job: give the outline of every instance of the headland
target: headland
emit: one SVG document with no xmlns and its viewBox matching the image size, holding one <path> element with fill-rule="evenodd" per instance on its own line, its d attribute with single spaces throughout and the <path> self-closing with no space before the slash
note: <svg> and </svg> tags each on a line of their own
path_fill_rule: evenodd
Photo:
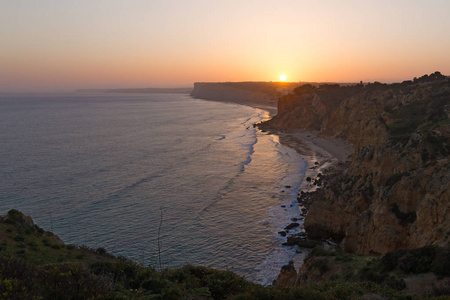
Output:
<svg viewBox="0 0 450 300">
<path fill-rule="evenodd" d="M 310 160 L 309 173 L 301 188 L 298 200 L 305 208 L 306 215 L 304 223 L 308 241 L 327 241 L 326 248 L 336 248 L 329 253 L 313 251 L 298 274 L 293 265 L 285 266 L 277 284 L 288 285 L 325 282 L 345 276 L 350 267 L 323 258 L 325 256 L 338 256 L 335 251 L 343 251 L 349 260 L 355 260 L 351 253 L 367 256 L 357 264 L 366 265 L 368 261 L 378 260 L 382 254 L 386 265 L 376 282 L 386 284 L 390 281 L 399 284 L 396 288 L 424 295 L 434 288 L 429 284 L 437 273 L 429 274 L 438 265 L 428 265 L 422 269 L 406 257 L 425 256 L 436 257 L 437 253 L 450 248 L 450 163 L 450 78 L 437 72 L 399 83 L 385 84 L 379 82 L 349 85 L 329 84 L 301 84 L 280 96 L 277 105 L 277 114 L 270 120 L 257 125 L 261 130 L 278 134 L 282 143 L 295 149 Z M 413 290 L 419 279 L 412 279 L 405 275 L 394 275 L 391 271 L 399 268 L 408 273 L 423 274 L 425 287 L 420 291 Z M 389 264 L 390 257 L 397 255 L 415 266 L 413 272 L 396 260 Z M 305 245 L 303 238 L 291 238 L 293 246 Z M 331 265 L 322 267 L 313 265 L 318 261 Z M 356 266 L 352 266 L 354 272 L 364 272 Z M 252 105 L 252 101 L 242 101 L 246 105 Z M 311 276 L 318 267 L 317 275 Z"/>
</svg>

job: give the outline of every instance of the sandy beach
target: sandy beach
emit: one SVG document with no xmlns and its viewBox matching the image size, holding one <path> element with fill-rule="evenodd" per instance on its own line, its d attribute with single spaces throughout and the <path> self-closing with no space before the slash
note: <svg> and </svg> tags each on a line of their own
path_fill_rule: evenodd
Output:
<svg viewBox="0 0 450 300">
<path fill-rule="evenodd" d="M 321 137 L 312 132 L 303 130 L 287 133 L 281 132 L 272 132 L 277 135 L 278 135 L 282 144 L 294 149 L 302 156 L 308 159 L 308 169 L 305 175 L 305 178 L 311 177 L 311 181 L 304 180 L 299 191 L 308 192 L 314 191 L 318 187 L 314 184 L 314 180 L 319 173 L 323 173 L 324 170 L 340 162 L 346 161 L 353 153 L 353 146 L 347 142 L 345 140 L 333 137 Z"/>
<path fill-rule="evenodd" d="M 278 135 L 281 143 L 296 150 L 302 156 L 310 160 L 311 166 L 316 166 L 315 170 L 323 170 L 338 162 L 346 161 L 353 152 L 353 146 L 346 141 L 345 140 L 333 137 L 328 137 L 319 136 L 314 132 L 302 130 L 288 132 L 272 131 L 270 133 Z M 232 101 L 236 103 L 264 110 L 268 112 L 270 118 L 274 117 L 277 113 L 277 107 L 272 105 L 268 105 L 254 101 L 249 101 L 245 102 L 239 101 Z M 318 161 L 318 165 L 314 163 Z"/>
<path fill-rule="evenodd" d="M 279 136 L 280 143 L 295 150 L 303 157 L 308 159 L 308 171 L 305 177 L 316 178 L 318 173 L 320 173 L 339 162 L 345 162 L 354 152 L 353 146 L 346 141 L 342 139 L 330 136 L 319 136 L 314 132 L 303 130 L 284 132 L 274 130 L 270 130 L 269 133 Z M 235 103 L 249 106 L 267 111 L 270 118 L 273 118 L 277 113 L 277 107 L 254 102 L 242 102 L 236 101 Z M 300 190 L 305 192 L 314 190 L 317 187 L 310 182 L 303 181 Z"/>
<path fill-rule="evenodd" d="M 297 151 L 300 155 L 308 160 L 308 169 L 305 175 L 305 178 L 311 177 L 311 181 L 304 180 L 301 185 L 299 191 L 307 192 L 311 192 L 319 188 L 314 183 L 315 178 L 326 169 L 340 162 L 344 162 L 354 153 L 354 147 L 345 140 L 330 136 L 319 136 L 314 132 L 303 130 L 284 132 L 273 130 L 268 133 L 278 135 L 280 143 Z M 234 103 L 249 106 L 267 111 L 270 119 L 277 114 L 277 107 L 272 105 L 268 105 L 254 101 L 233 101 Z"/>
</svg>

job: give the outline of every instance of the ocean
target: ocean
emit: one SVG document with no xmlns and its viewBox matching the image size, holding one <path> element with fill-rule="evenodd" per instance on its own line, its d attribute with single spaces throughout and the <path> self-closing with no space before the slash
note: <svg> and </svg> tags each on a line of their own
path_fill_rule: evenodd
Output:
<svg viewBox="0 0 450 300">
<path fill-rule="evenodd" d="M 300 214 L 296 197 L 307 166 L 307 161 L 291 149 L 280 144 L 277 136 L 259 131 L 252 125 L 269 117 L 265 111 L 236 104 L 206 101 L 179 94 L 73 94 L 0 95 L 0 215 L 13 208 L 32 216 L 37 225 L 56 234 L 67 244 L 85 245 L 94 248 L 102 247 L 112 254 L 123 256 L 156 268 L 169 268 L 192 264 L 231 270 L 251 281 L 266 285 L 275 279 L 283 265 L 287 264 L 294 254 L 294 249 L 280 245 L 286 240 L 277 233 Z"/>
</svg>

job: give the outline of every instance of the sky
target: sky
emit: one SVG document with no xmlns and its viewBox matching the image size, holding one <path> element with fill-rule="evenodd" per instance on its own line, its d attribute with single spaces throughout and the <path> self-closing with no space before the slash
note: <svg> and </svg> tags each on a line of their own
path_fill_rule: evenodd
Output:
<svg viewBox="0 0 450 300">
<path fill-rule="evenodd" d="M 278 81 L 281 74 L 286 74 L 288 81 L 346 82 L 373 81 L 390 82 L 407 80 L 437 71 L 450 76 L 450 1 L 446 0 L 313 0 L 238 0 L 76 0 L 0 0 L 0 91 L 11 90 L 67 88 L 164 87 L 187 87 L 198 81 Z"/>
</svg>

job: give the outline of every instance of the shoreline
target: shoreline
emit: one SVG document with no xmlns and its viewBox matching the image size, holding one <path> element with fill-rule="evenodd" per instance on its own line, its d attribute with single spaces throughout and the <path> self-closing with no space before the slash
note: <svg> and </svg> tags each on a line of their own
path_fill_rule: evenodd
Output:
<svg viewBox="0 0 450 300">
<path fill-rule="evenodd" d="M 284 237 L 287 245 L 288 237 L 298 238 L 298 234 L 305 238 L 304 219 L 307 213 L 308 199 L 304 199 L 303 194 L 307 197 L 308 194 L 317 190 L 320 188 L 320 184 L 316 184 L 321 175 L 328 169 L 349 160 L 354 151 L 354 146 L 342 139 L 330 136 L 320 136 L 315 132 L 300 129 L 287 132 L 269 128 L 264 130 L 260 129 L 256 123 L 255 125 L 259 131 L 266 134 L 277 136 L 281 144 L 294 150 L 302 157 L 306 159 L 308 165 L 304 176 L 301 181 L 298 191 L 297 198 L 299 213 L 298 217 L 291 219 L 292 224 L 298 222 L 300 230 L 287 230 L 279 228 L 280 232 L 284 232 Z M 277 113 L 277 107 L 273 106 L 265 105 L 254 102 L 249 102 L 229 101 L 232 103 L 247 106 L 266 111 L 267 117 L 260 124 L 273 118 Z M 298 246 L 281 245 L 281 247 L 291 247 L 294 252 L 292 259 L 296 268 L 300 268 L 303 264 L 304 259 L 311 250 L 307 248 Z M 307 244 L 310 241 L 306 239 Z M 207 101 L 215 101 L 209 99 Z"/>
<path fill-rule="evenodd" d="M 294 150 L 309 162 L 304 176 L 298 189 L 298 193 L 297 198 L 300 215 L 298 219 L 293 219 L 292 222 L 300 222 L 300 235 L 307 234 L 304 228 L 304 219 L 307 214 L 308 194 L 315 191 L 321 187 L 316 181 L 323 175 L 325 171 L 340 163 L 347 161 L 354 151 L 353 146 L 344 140 L 333 137 L 321 137 L 312 132 L 304 130 L 300 130 L 288 132 L 283 132 L 275 130 L 267 130 L 267 134 L 272 134 L 278 136 L 281 144 Z M 295 251 L 293 258 L 295 268 L 301 268 L 304 260 L 311 249 L 292 245 L 286 247 L 294 247 Z M 286 240 L 290 237 L 297 237 L 299 233 L 286 233 Z M 305 200 L 302 194 L 305 194 Z M 310 242 L 307 238 L 305 241 Z"/>
<path fill-rule="evenodd" d="M 290 232 L 282 228 L 278 229 L 286 233 L 286 244 L 289 237 L 297 237 L 298 235 L 307 236 L 304 226 L 304 218 L 306 217 L 310 203 L 308 201 L 308 195 L 321 187 L 321 184 L 316 184 L 325 171 L 341 163 L 348 161 L 354 152 L 354 146 L 343 139 L 330 136 L 320 136 L 315 132 L 309 131 L 302 129 L 285 132 L 268 128 L 265 130 L 260 129 L 256 123 L 256 126 L 259 131 L 264 133 L 277 136 L 281 144 L 294 150 L 302 157 L 306 159 L 308 165 L 304 176 L 298 188 L 297 200 L 298 204 L 299 214 L 297 218 L 291 219 L 292 223 L 298 222 L 300 231 L 295 230 Z M 298 246 L 291 246 L 281 245 L 281 247 L 293 247 L 294 253 L 292 260 L 295 268 L 301 268 L 304 260 L 311 249 Z M 244 103 L 232 102 L 242 105 L 248 106 L 259 109 L 265 110 L 268 115 L 267 119 L 263 120 L 260 124 L 269 120 L 277 114 L 277 108 L 272 106 L 259 105 L 256 103 Z M 306 242 L 311 241 L 306 238 Z M 305 197 L 301 196 L 305 193 Z"/>
<path fill-rule="evenodd" d="M 314 184 L 314 180 L 327 169 L 334 166 L 339 163 L 347 161 L 354 152 L 352 145 L 345 141 L 345 140 L 333 137 L 322 137 L 311 131 L 301 130 L 289 132 L 270 131 L 269 133 L 279 135 L 280 143 L 295 150 L 300 155 L 308 160 L 308 168 L 305 174 L 305 179 L 310 178 L 312 179 L 310 181 L 304 180 L 300 186 L 299 191 L 310 192 L 317 190 L 320 187 Z"/>
</svg>

